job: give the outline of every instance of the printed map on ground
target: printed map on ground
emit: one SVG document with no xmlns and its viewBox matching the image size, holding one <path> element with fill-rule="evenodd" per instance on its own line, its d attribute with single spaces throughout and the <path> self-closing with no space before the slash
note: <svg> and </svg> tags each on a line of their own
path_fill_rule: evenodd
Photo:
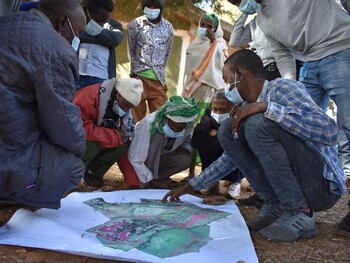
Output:
<svg viewBox="0 0 350 263">
<path fill-rule="evenodd" d="M 141 203 L 107 203 L 101 197 L 84 202 L 100 212 L 110 219 L 109 221 L 86 231 L 95 233 L 99 241 L 105 246 L 128 251 L 134 248 L 156 256 L 162 258 L 172 257 L 190 252 L 198 252 L 201 247 L 207 244 L 210 239 L 209 234 L 210 228 L 209 223 L 225 217 L 230 213 L 215 210 L 202 208 L 187 202 L 173 203 L 162 204 L 160 200 L 141 199 Z"/>
<path fill-rule="evenodd" d="M 231 201 L 221 206 L 214 206 L 204 205 L 201 199 L 194 196 L 188 195 L 181 197 L 182 202 L 161 204 L 160 200 L 168 192 L 165 190 L 132 190 L 127 191 L 80 193 L 73 193 L 62 200 L 60 209 L 56 210 L 48 209 L 40 209 L 34 213 L 21 208 L 16 212 L 7 224 L 0 228 L 0 244 L 21 246 L 46 249 L 89 257 L 134 262 L 171 263 L 192 263 L 196 262 L 207 263 L 222 263 L 242 261 L 251 263 L 258 262 L 257 256 L 246 224 L 236 205 Z"/>
</svg>

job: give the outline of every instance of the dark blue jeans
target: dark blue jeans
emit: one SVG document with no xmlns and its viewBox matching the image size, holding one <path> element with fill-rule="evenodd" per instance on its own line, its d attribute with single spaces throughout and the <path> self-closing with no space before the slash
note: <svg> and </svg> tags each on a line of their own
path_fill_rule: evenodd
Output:
<svg viewBox="0 0 350 263">
<path fill-rule="evenodd" d="M 229 119 L 220 126 L 218 133 L 218 138 L 222 147 L 230 157 L 236 164 L 238 168 L 246 177 L 253 188 L 262 200 L 268 200 L 275 197 L 279 200 L 280 207 L 285 210 L 296 209 L 307 206 L 316 211 L 326 210 L 333 206 L 339 198 L 339 196 L 329 192 L 329 183 L 323 176 L 323 170 L 324 164 L 322 156 L 317 150 L 310 147 L 304 142 L 297 137 L 286 131 L 274 122 L 269 120 L 261 113 L 252 116 L 248 118 L 240 125 L 239 132 L 239 139 L 235 140 L 232 133 L 231 124 L 231 119 Z"/>
<path fill-rule="evenodd" d="M 300 72 L 301 76 L 300 80 L 304 84 L 314 101 L 324 110 L 328 109 L 329 97 L 333 100 L 337 106 L 337 122 L 338 126 L 345 134 L 345 136 L 341 136 L 338 142 L 341 148 L 349 148 L 350 136 L 350 88 L 348 75 L 350 71 L 350 49 L 346 49 L 339 52 L 328 56 L 322 59 L 305 63 Z M 342 162 L 346 172 L 350 168 L 350 164 Z M 347 150 L 341 157 L 349 159 L 349 153 Z M 350 209 L 350 199 L 348 204 Z"/>
</svg>

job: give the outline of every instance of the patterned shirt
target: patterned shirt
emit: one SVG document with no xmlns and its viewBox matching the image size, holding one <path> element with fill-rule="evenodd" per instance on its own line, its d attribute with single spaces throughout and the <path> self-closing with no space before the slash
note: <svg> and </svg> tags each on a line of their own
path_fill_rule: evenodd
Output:
<svg viewBox="0 0 350 263">
<path fill-rule="evenodd" d="M 257 102 L 267 102 L 268 106 L 264 116 L 280 125 L 282 128 L 298 137 L 314 148 L 323 156 L 325 164 L 323 174 L 324 178 L 330 181 L 330 191 L 337 194 L 345 193 L 345 186 L 344 173 L 341 164 L 339 160 L 336 146 L 338 129 L 335 121 L 331 118 L 316 105 L 305 88 L 300 82 L 284 79 L 277 79 L 271 82 L 265 81 L 262 91 Z M 222 178 L 228 173 L 236 168 L 235 164 L 231 160 L 225 153 L 198 176 L 190 180 L 192 187 L 197 190 L 207 188 Z"/>
<path fill-rule="evenodd" d="M 165 85 L 165 69 L 173 44 L 173 28 L 172 24 L 162 17 L 159 23 L 155 24 L 149 22 L 145 15 L 135 19 L 128 24 L 128 52 L 131 65 L 131 73 L 136 74 L 146 70 L 153 69 L 162 85 Z"/>
</svg>

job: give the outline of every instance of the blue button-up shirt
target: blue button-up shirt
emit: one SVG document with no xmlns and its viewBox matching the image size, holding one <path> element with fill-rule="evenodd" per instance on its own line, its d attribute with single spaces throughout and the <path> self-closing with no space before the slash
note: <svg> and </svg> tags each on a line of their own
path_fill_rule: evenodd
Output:
<svg viewBox="0 0 350 263">
<path fill-rule="evenodd" d="M 340 163 L 336 146 L 338 133 L 336 122 L 331 118 L 321 109 L 317 105 L 312 99 L 303 84 L 297 81 L 293 81 L 284 79 L 277 79 L 271 82 L 265 81 L 262 91 L 257 102 L 268 101 L 268 106 L 265 113 L 265 117 L 279 124 L 282 128 L 298 137 L 304 141 L 309 145 L 317 149 L 319 153 L 323 156 L 325 164 L 323 174 L 324 178 L 330 181 L 330 190 L 337 194 L 341 194 L 345 193 L 345 178 L 341 163 Z"/>
<path fill-rule="evenodd" d="M 265 81 L 262 91 L 257 101 L 260 102 L 267 102 L 268 106 L 264 116 L 280 125 L 284 129 L 306 142 L 310 146 L 315 148 L 323 156 L 325 164 L 323 174 L 324 178 L 330 181 L 330 191 L 337 194 L 341 194 L 345 193 L 345 179 L 343 170 L 339 160 L 336 146 L 338 129 L 335 121 L 322 111 L 312 99 L 306 89 L 300 82 L 283 79 L 277 79 L 271 82 Z M 190 183 L 194 189 L 201 189 L 206 188 L 222 178 L 229 172 L 235 169 L 235 165 L 228 156 L 224 154 L 198 176 L 190 180 Z"/>
</svg>

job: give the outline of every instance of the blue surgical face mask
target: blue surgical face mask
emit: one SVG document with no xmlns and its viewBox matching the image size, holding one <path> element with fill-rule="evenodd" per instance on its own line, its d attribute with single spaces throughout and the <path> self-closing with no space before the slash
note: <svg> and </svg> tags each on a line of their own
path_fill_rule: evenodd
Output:
<svg viewBox="0 0 350 263">
<path fill-rule="evenodd" d="M 219 114 L 212 111 L 211 113 L 211 117 L 213 117 L 218 124 L 222 124 L 224 120 L 228 119 L 230 117 L 230 113 L 227 113 Z"/>
<path fill-rule="evenodd" d="M 197 30 L 199 37 L 200 35 L 200 38 L 204 40 L 208 39 L 205 34 L 206 34 L 206 32 L 207 28 L 199 27 L 198 28 L 198 32 Z"/>
<path fill-rule="evenodd" d="M 80 40 L 75 34 L 70 21 L 68 17 L 67 19 L 68 23 L 72 32 L 74 36 L 74 37 L 71 44 L 72 48 L 77 52 L 79 47 L 80 41 Z"/>
<path fill-rule="evenodd" d="M 236 105 L 238 105 L 244 102 L 244 101 L 240 95 L 237 88 L 237 84 L 241 82 L 236 80 L 237 75 L 235 71 L 235 81 L 232 83 L 227 83 L 225 89 L 225 94 L 226 98 Z M 230 89 L 233 84 L 234 86 L 234 88 L 232 89 Z"/>
<path fill-rule="evenodd" d="M 102 27 L 95 21 L 92 19 L 90 19 L 90 20 L 86 26 L 85 28 L 85 32 L 92 36 L 96 36 L 97 35 L 102 31 Z"/>
<path fill-rule="evenodd" d="M 119 117 L 123 117 L 126 113 L 123 109 L 120 108 L 117 101 L 115 99 L 113 107 L 113 111 L 119 115 Z"/>
<path fill-rule="evenodd" d="M 153 20 L 157 18 L 158 18 L 158 17 L 160 13 L 160 9 L 151 9 L 147 7 L 144 8 L 144 13 L 148 19 Z"/>
<path fill-rule="evenodd" d="M 163 126 L 163 129 L 164 133 L 167 137 L 174 138 L 184 137 L 185 130 L 183 130 L 179 132 L 175 132 L 169 127 L 167 123 Z"/>
<path fill-rule="evenodd" d="M 258 5 L 256 1 L 254 0 L 242 0 L 240 5 L 239 6 L 239 10 L 246 14 L 252 14 L 256 13 L 258 9 Z"/>
<path fill-rule="evenodd" d="M 240 95 L 237 88 L 236 87 L 231 90 L 229 90 L 226 86 L 225 90 L 225 94 L 226 98 L 236 105 L 239 105 L 244 102 L 244 101 Z"/>
</svg>

